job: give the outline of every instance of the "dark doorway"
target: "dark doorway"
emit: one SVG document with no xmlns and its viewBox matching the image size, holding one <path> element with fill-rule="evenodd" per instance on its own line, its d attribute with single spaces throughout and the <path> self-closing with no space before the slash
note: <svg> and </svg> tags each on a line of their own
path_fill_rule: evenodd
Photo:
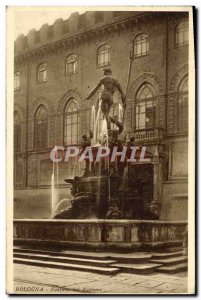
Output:
<svg viewBox="0 0 201 300">
<path fill-rule="evenodd" d="M 129 166 L 129 177 L 128 184 L 127 188 L 125 192 L 124 205 L 124 218 L 133 219 L 149 219 L 149 207 L 150 203 L 153 199 L 153 164 L 138 164 Z"/>
</svg>

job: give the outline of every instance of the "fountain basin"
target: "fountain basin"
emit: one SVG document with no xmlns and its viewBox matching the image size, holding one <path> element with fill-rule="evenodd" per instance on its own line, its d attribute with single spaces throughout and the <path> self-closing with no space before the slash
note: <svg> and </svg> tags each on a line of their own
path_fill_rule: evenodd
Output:
<svg viewBox="0 0 201 300">
<path fill-rule="evenodd" d="M 25 219 L 21 220 L 14 220 L 14 244 L 17 245 L 41 244 L 72 249 L 101 249 L 105 250 L 109 249 L 114 250 L 149 250 L 159 248 L 165 248 L 173 246 L 182 245 L 183 241 L 183 233 L 186 231 L 187 221 L 169 221 L 135 220 L 105 220 L 101 219 L 69 220 L 29 220 Z"/>
</svg>

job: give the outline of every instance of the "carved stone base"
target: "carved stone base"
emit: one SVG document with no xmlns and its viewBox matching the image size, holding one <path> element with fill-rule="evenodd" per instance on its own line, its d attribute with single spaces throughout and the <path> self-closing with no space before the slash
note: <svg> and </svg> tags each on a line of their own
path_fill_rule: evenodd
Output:
<svg viewBox="0 0 201 300">
<path fill-rule="evenodd" d="M 108 220 L 77 220 L 14 220 L 14 238 L 15 244 L 25 244 L 38 243 L 49 244 L 57 246 L 76 248 L 82 249 L 86 248 L 97 249 L 118 249 L 137 250 L 141 249 L 148 250 L 159 248 L 167 248 L 171 246 L 182 246 L 184 238 L 183 233 L 186 227 L 186 222 L 180 222 L 174 221 L 170 222 L 164 221 L 152 221 Z"/>
</svg>

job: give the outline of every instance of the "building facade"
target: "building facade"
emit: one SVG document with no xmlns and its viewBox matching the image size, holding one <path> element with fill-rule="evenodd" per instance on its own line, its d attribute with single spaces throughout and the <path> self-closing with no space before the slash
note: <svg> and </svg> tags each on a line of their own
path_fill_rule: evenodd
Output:
<svg viewBox="0 0 201 300">
<path fill-rule="evenodd" d="M 98 93 L 85 103 L 83 99 L 96 84 L 102 76 L 104 68 L 108 67 L 112 69 L 114 77 L 118 79 L 125 92 L 127 88 L 127 105 L 125 121 L 125 132 L 128 138 L 134 135 L 136 145 L 144 145 L 153 155 L 153 199 L 160 204 L 160 220 L 186 220 L 188 207 L 188 59 L 188 12 L 134 12 L 93 11 L 82 14 L 74 13 L 67 20 L 57 19 L 52 26 L 44 24 L 39 31 L 31 30 L 27 36 L 20 35 L 15 42 L 14 99 L 14 218 L 49 218 L 51 213 L 51 183 L 53 168 L 53 164 L 49 157 L 51 149 L 56 145 L 66 146 L 79 144 L 82 135 L 86 133 L 92 125 L 92 107 L 97 101 Z M 64 179 L 82 172 L 83 166 L 77 166 L 73 161 L 59 163 L 57 171 L 58 175 L 56 186 L 59 200 L 70 197 L 70 187 L 64 183 Z M 115 102 L 112 113 L 118 113 L 119 105 L 121 99 L 119 94 L 115 92 Z M 133 59 L 129 82 L 128 75 L 130 55 Z"/>
</svg>

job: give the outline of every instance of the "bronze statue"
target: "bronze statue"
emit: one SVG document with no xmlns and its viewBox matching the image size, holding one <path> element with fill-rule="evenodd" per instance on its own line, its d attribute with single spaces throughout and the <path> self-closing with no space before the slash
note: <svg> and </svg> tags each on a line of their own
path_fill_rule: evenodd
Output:
<svg viewBox="0 0 201 300">
<path fill-rule="evenodd" d="M 93 137 L 93 133 L 90 129 L 89 131 L 89 135 L 84 134 L 83 136 L 82 134 L 81 146 L 81 150 L 79 154 L 79 155 L 83 155 L 82 154 L 86 148 L 87 147 L 91 146 L 91 140 Z M 88 158 L 83 159 L 85 160 L 85 169 L 83 177 L 87 177 L 93 174 L 94 174 L 94 162 L 91 162 L 91 171 L 90 168 L 90 162 Z"/>
<path fill-rule="evenodd" d="M 111 203 L 108 211 L 106 215 L 106 219 L 121 219 L 123 216 L 122 212 L 119 208 L 119 204 L 114 202 L 112 203 Z"/>
<path fill-rule="evenodd" d="M 111 122 L 115 124 L 119 127 L 119 132 L 120 134 L 123 130 L 123 124 L 115 117 L 113 117 L 109 116 L 110 110 L 111 107 L 114 101 L 113 99 L 113 95 L 116 90 L 120 92 L 123 105 L 124 109 L 126 108 L 126 97 L 118 81 L 114 78 L 113 78 L 111 69 L 104 69 L 104 77 L 101 78 L 98 83 L 96 87 L 92 89 L 92 90 L 89 94 L 84 100 L 87 100 L 97 92 L 101 86 L 103 86 L 103 90 L 101 92 L 99 96 L 99 100 L 101 101 L 101 110 L 106 119 L 107 123 L 107 129 L 111 131 Z"/>
</svg>

